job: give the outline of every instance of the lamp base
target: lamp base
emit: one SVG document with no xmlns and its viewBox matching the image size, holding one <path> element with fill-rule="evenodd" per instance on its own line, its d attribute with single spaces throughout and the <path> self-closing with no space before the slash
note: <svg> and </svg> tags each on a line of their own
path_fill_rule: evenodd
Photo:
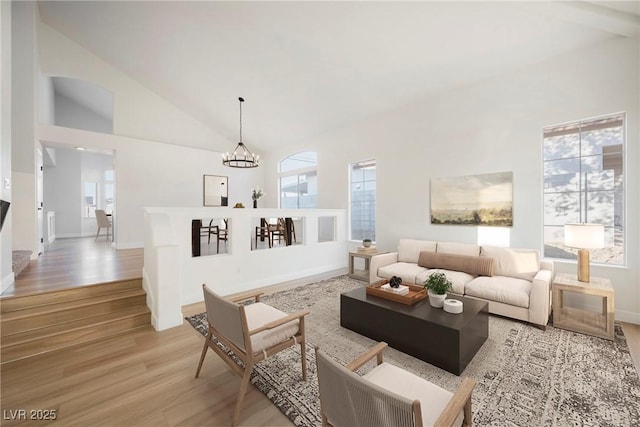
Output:
<svg viewBox="0 0 640 427">
<path fill-rule="evenodd" d="M 589 250 L 581 249 L 578 252 L 578 265 L 577 263 L 578 269 L 578 281 L 583 282 L 589 282 L 590 280 Z"/>
</svg>

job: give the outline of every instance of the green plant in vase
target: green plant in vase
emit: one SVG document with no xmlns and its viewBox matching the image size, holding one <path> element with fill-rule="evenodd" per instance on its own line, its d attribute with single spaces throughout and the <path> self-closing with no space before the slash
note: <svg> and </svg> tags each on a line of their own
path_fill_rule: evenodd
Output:
<svg viewBox="0 0 640 427">
<path fill-rule="evenodd" d="M 430 304 L 434 307 L 441 308 L 448 292 L 452 289 L 452 284 L 445 274 L 437 272 L 438 273 L 432 273 L 425 281 L 423 285 L 428 292 Z"/>
</svg>

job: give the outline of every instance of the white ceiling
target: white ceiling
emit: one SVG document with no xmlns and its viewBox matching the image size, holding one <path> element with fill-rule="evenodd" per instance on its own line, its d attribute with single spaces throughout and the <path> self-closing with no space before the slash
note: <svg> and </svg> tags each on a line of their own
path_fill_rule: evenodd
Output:
<svg viewBox="0 0 640 427">
<path fill-rule="evenodd" d="M 281 145 L 301 142 L 326 131 L 418 100 L 426 94 L 509 72 L 576 48 L 614 37 L 638 37 L 640 25 L 640 2 L 312 2 L 232 2 L 146 1 L 142 2 L 49 1 L 38 4 L 42 20 L 123 71 L 140 83 L 231 140 L 238 140 L 238 97 L 243 96 L 243 140 L 253 149 L 265 151 Z"/>
</svg>

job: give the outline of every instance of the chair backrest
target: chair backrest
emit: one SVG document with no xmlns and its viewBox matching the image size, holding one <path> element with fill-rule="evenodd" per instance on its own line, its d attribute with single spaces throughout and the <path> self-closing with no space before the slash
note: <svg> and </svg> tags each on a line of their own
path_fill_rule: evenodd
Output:
<svg viewBox="0 0 640 427">
<path fill-rule="evenodd" d="M 383 427 L 390 426 L 400 426 L 415 427 L 415 419 L 413 401 L 384 389 L 370 382 L 336 362 L 318 349 L 316 355 L 317 371 L 322 412 L 330 424 L 336 427 L 359 426 Z"/>
<path fill-rule="evenodd" d="M 203 285 L 204 298 L 207 313 L 208 321 L 216 330 L 240 349 L 245 351 L 245 346 L 244 335 L 242 325 L 242 313 L 239 305 L 225 299 L 212 291 L 205 285 Z"/>
<path fill-rule="evenodd" d="M 97 221 L 98 227 L 108 227 L 110 226 L 110 222 L 109 218 L 104 210 L 95 210 L 96 219 Z"/>
</svg>

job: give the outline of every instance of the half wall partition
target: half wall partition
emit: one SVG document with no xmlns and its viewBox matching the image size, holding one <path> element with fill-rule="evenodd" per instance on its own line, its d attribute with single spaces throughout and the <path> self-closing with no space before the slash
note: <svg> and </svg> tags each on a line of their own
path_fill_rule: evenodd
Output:
<svg viewBox="0 0 640 427">
<path fill-rule="evenodd" d="M 202 208 L 145 208 L 145 229 L 143 285 L 147 294 L 147 303 L 152 313 L 152 323 L 158 331 L 182 324 L 182 306 L 203 300 L 202 287 L 203 282 L 218 294 L 227 295 L 345 268 L 347 264 L 347 245 L 346 212 L 339 209 L 237 209 L 225 207 L 206 207 Z M 204 218 L 226 218 L 228 239 L 225 243 L 225 251 L 219 250 L 215 256 L 193 256 L 193 224 Z M 295 227 L 295 239 L 290 244 L 280 243 L 264 250 L 255 250 L 256 232 L 262 218 L 288 218 Z"/>
</svg>

